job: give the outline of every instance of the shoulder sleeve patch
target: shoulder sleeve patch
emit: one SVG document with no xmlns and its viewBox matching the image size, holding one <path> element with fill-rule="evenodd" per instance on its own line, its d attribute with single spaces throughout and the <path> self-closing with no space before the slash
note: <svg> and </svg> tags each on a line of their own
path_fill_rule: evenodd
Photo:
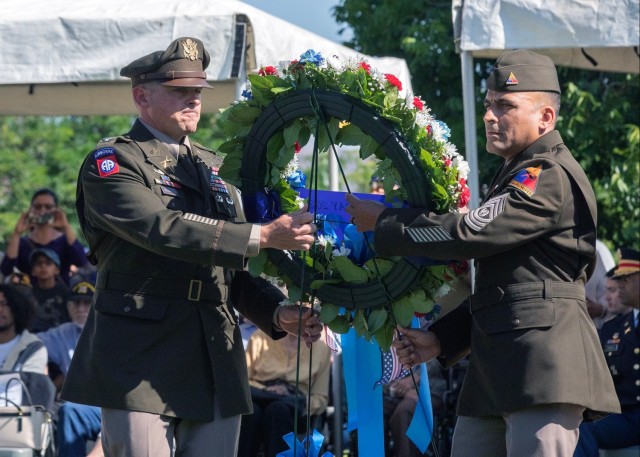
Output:
<svg viewBox="0 0 640 457">
<path fill-rule="evenodd" d="M 529 196 L 531 196 L 535 193 L 541 172 L 542 172 L 542 167 L 540 164 L 539 166 L 526 168 L 519 171 L 514 177 L 509 184 L 509 186 L 514 187 L 524 192 Z"/>
<path fill-rule="evenodd" d="M 478 208 L 468 213 L 464 217 L 464 222 L 474 231 L 479 232 L 504 211 L 507 197 L 508 199 L 508 194 L 502 194 L 493 198 L 492 198 Z"/>
<path fill-rule="evenodd" d="M 117 161 L 115 148 L 111 147 L 105 147 L 95 150 L 92 154 L 93 158 L 96 162 L 96 166 L 101 177 L 106 177 L 110 175 L 115 174 L 119 172 L 119 165 Z"/>
</svg>

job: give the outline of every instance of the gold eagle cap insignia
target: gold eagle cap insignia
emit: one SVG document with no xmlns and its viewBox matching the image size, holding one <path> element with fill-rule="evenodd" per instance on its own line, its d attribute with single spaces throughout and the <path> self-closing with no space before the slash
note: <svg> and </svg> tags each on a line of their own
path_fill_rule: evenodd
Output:
<svg viewBox="0 0 640 457">
<path fill-rule="evenodd" d="M 180 42 L 183 48 L 184 57 L 192 61 L 197 59 L 198 57 L 197 43 L 190 39 L 186 39 L 188 40 Z"/>
</svg>

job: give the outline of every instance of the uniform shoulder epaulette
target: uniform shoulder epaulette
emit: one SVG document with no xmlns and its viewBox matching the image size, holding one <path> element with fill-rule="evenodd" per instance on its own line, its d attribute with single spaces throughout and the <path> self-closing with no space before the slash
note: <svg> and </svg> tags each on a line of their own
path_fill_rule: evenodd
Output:
<svg viewBox="0 0 640 457">
<path fill-rule="evenodd" d="M 112 145 L 118 142 L 130 142 L 131 140 L 125 136 L 117 136 L 113 137 L 107 137 L 103 138 L 97 143 L 96 148 L 97 149 L 107 146 Z"/>
<path fill-rule="evenodd" d="M 204 146 L 198 143 L 194 142 L 193 141 L 193 146 L 200 150 L 204 151 L 217 155 L 217 153 L 212 149 Z"/>
</svg>

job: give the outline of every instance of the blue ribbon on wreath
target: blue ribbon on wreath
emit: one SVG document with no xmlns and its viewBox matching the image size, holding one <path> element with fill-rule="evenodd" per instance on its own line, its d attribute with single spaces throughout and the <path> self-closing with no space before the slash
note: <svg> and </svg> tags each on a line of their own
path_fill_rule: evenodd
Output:
<svg viewBox="0 0 640 457">
<path fill-rule="evenodd" d="M 278 453 L 276 457 L 333 457 L 333 454 L 326 452 L 320 456 L 320 452 L 324 440 L 324 436 L 321 433 L 314 429 L 312 435 L 301 441 L 296 438 L 294 433 L 292 432 L 282 437 L 290 448 L 291 449 Z M 310 439 L 308 449 L 305 448 L 308 439 Z M 294 447 L 295 449 L 295 456 L 294 453 Z"/>
</svg>

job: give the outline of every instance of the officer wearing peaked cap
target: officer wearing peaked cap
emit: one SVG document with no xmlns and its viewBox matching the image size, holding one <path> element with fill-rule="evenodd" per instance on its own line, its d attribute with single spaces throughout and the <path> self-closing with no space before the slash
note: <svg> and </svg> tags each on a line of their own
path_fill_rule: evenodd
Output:
<svg viewBox="0 0 640 457">
<path fill-rule="evenodd" d="M 445 368 L 452 365 L 470 352 L 469 364 L 458 402 L 458 419 L 453 439 L 452 457 L 541 456 L 572 457 L 578 438 L 578 427 L 584 416 L 595 419 L 620 408 L 599 343 L 597 333 L 586 307 L 584 285 L 591 271 L 595 253 L 596 215 L 595 197 L 587 178 L 555 129 L 561 91 L 554 64 L 548 57 L 526 50 L 505 51 L 497 60 L 487 83 L 484 120 L 488 152 L 505 159 L 480 207 L 465 214 L 451 213 L 437 216 L 419 208 L 386 208 L 378 204 L 349 197 L 348 209 L 360 231 L 374 229 L 378 255 L 422 255 L 437 259 L 476 259 L 476 290 L 465 304 L 436 321 L 427 332 L 403 328 L 404 338 L 393 343 L 402 362 L 409 365 L 436 357 Z M 443 228 L 450 234 L 450 241 L 422 242 L 429 237 L 414 235 L 426 231 Z"/>
<path fill-rule="evenodd" d="M 252 411 L 243 346 L 234 307 L 274 339 L 298 330 L 299 309 L 294 306 L 278 306 L 285 296 L 272 285 L 243 271 L 247 258 L 258 254 L 261 248 L 308 249 L 313 241 L 312 215 L 304 210 L 283 216 L 265 225 L 246 223 L 237 189 L 221 180 L 216 171 L 222 160 L 212 151 L 191 141 L 188 135 L 196 131 L 200 115 L 202 90 L 210 87 L 205 76 L 210 57 L 200 39 L 185 37 L 174 40 L 166 49 L 141 57 L 123 68 L 120 74 L 131 79 L 133 100 L 140 116 L 127 134 L 101 141 L 85 160 L 80 171 L 76 205 L 80 224 L 90 248 L 89 256 L 98 271 L 92 307 L 75 352 L 61 396 L 67 400 L 102 408 L 102 441 L 106 456 L 208 456 L 235 457 L 241 416 Z M 322 328 L 317 316 L 309 310 L 302 313 L 304 338 L 308 344 L 318 339 Z"/>
<path fill-rule="evenodd" d="M 640 252 L 629 248 L 619 248 L 619 263 L 612 273 L 612 277 L 618 282 L 620 300 L 623 305 L 631 307 L 632 311 L 622 314 L 603 324 L 600 333 L 600 339 L 604 353 L 621 405 L 621 414 L 612 414 L 599 421 L 581 424 L 579 441 L 574 457 L 599 457 L 599 449 L 610 449 L 633 448 L 637 455 L 640 443 L 640 325 L 638 321 L 640 306 Z"/>
</svg>

